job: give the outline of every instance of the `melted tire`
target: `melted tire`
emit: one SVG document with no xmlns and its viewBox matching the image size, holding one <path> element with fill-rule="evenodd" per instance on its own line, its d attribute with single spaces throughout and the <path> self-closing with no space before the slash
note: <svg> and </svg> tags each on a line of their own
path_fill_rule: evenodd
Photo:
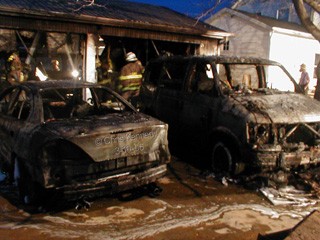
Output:
<svg viewBox="0 0 320 240">
<path fill-rule="evenodd" d="M 231 148 L 228 145 L 221 141 L 218 141 L 213 144 L 213 146 L 211 154 L 211 166 L 213 170 L 216 174 L 223 175 L 233 175 L 234 173 L 234 161 L 235 163 L 234 155 Z"/>
</svg>

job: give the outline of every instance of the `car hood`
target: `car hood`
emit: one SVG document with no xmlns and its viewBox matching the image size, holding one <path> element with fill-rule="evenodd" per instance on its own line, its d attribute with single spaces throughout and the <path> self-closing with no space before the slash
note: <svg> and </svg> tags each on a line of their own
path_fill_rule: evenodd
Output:
<svg viewBox="0 0 320 240">
<path fill-rule="evenodd" d="M 158 120 L 140 113 L 128 114 L 110 114 L 105 116 L 93 117 L 82 119 L 72 119 L 61 121 L 52 121 L 45 124 L 45 126 L 50 132 L 75 144 L 85 151 L 94 161 L 102 161 L 124 157 L 147 154 L 157 151 L 161 147 L 166 149 L 168 144 L 167 137 L 168 125 Z"/>
<path fill-rule="evenodd" d="M 235 114 L 246 118 L 248 122 L 271 123 L 288 123 L 311 122 L 320 122 L 320 102 L 305 95 L 294 93 L 282 93 L 278 94 L 261 94 L 237 96 L 230 98 L 224 106 L 223 111 L 231 111 Z"/>
</svg>

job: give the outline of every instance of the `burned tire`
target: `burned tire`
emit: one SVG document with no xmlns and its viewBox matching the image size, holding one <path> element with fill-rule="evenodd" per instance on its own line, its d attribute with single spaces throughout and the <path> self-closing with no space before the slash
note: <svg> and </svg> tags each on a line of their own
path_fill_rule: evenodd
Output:
<svg viewBox="0 0 320 240">
<path fill-rule="evenodd" d="M 213 144 L 211 155 L 211 165 L 212 169 L 216 174 L 221 175 L 226 175 L 231 176 L 229 175 L 234 175 L 235 156 L 231 147 L 222 141 L 218 141 Z"/>
</svg>

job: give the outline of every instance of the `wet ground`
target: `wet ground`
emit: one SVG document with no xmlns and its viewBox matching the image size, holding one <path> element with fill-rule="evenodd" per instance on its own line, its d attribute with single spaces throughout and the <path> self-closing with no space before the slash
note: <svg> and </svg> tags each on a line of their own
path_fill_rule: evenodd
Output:
<svg viewBox="0 0 320 240">
<path fill-rule="evenodd" d="M 275 206 L 264 196 L 259 191 L 247 190 L 241 186 L 230 183 L 226 185 L 216 180 L 209 175 L 204 175 L 197 169 L 175 159 L 170 166 L 167 176 L 159 180 L 158 185 L 164 189 L 161 195 L 155 198 L 143 196 L 128 201 L 116 198 L 102 198 L 92 201 L 89 209 L 76 210 L 76 203 L 61 209 L 53 209 L 45 213 L 31 213 L 21 207 L 17 202 L 12 186 L 1 185 L 0 189 L 2 193 L 0 199 L 0 239 L 13 240 L 46 239 L 104 240 L 137 239 L 149 240 L 154 239 L 178 240 L 197 239 L 222 239 L 226 240 L 241 239 L 249 240 L 257 239 L 258 234 L 276 232 L 293 227 L 313 210 L 320 208 L 318 203 L 302 207 L 289 205 Z"/>
</svg>

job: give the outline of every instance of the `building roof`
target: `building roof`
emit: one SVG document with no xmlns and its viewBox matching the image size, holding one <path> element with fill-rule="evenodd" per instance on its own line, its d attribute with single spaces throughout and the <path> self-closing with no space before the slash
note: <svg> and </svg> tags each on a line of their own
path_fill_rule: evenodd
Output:
<svg viewBox="0 0 320 240">
<path fill-rule="evenodd" d="M 310 34 L 308 32 L 303 26 L 296 23 L 286 21 L 277 19 L 271 17 L 263 16 L 258 14 L 245 12 L 245 11 L 236 10 L 228 8 L 224 8 L 217 13 L 205 21 L 209 23 L 212 19 L 216 19 L 220 18 L 223 14 L 228 14 L 232 16 L 236 16 L 256 24 L 262 27 L 270 29 L 275 28 L 279 28 L 287 30 Z"/>
<path fill-rule="evenodd" d="M 148 4 L 136 3 L 124 0 L 92 0 L 91 2 L 87 0 L 0 0 L 0 15 L 6 15 L 41 19 L 41 18 L 60 21 L 62 20 L 67 21 L 81 22 L 89 24 L 96 24 L 100 25 L 122 27 L 136 29 L 156 30 L 166 32 L 171 32 L 179 34 L 192 34 L 214 38 L 221 38 L 229 34 L 222 30 L 164 7 L 156 6 Z"/>
<path fill-rule="evenodd" d="M 296 23 L 290 22 L 269 17 L 265 16 L 262 16 L 258 14 L 249 13 L 242 11 L 235 10 L 233 11 L 237 11 L 249 17 L 259 21 L 273 28 L 275 28 L 273 27 L 286 29 L 303 32 L 308 32 L 303 26 Z"/>
</svg>

